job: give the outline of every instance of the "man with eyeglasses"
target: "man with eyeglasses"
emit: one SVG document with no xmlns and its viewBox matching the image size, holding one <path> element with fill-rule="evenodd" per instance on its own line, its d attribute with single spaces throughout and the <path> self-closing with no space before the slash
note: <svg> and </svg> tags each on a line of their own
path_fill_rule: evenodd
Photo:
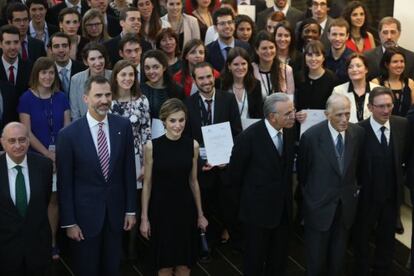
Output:
<svg viewBox="0 0 414 276">
<path fill-rule="evenodd" d="M 291 27 L 294 29 L 297 23 L 302 17 L 302 12 L 296 8 L 290 5 L 288 0 L 274 0 L 274 4 L 273 6 L 266 9 L 258 14 L 256 18 L 257 25 L 257 29 L 259 30 L 264 29 L 266 28 L 267 18 L 273 13 L 278 11 L 282 12 L 285 16 L 287 21 L 289 22 Z"/>
<path fill-rule="evenodd" d="M 231 9 L 227 8 L 219 8 L 213 15 L 213 22 L 215 29 L 218 34 L 218 39 L 212 42 L 207 45 L 207 54 L 206 61 L 210 63 L 217 71 L 221 71 L 227 58 L 228 53 L 231 49 L 235 47 L 239 47 L 243 48 L 249 52 L 250 48 L 249 44 L 240 40 L 234 38 L 235 26 L 234 15 Z"/>
<path fill-rule="evenodd" d="M 238 192 L 239 198 L 239 218 L 243 224 L 245 241 L 244 256 L 244 275 L 248 276 L 265 275 L 286 275 L 288 255 L 289 226 L 292 216 L 292 173 L 294 154 L 294 146 L 295 136 L 293 127 L 295 122 L 295 111 L 293 103 L 285 93 L 274 93 L 265 98 L 263 109 L 265 118 L 249 127 L 237 137 L 233 149 L 229 167 L 230 182 Z"/>
<path fill-rule="evenodd" d="M 365 129 L 366 134 L 361 155 L 361 169 L 358 184 L 362 187 L 354 230 L 353 242 L 354 240 L 355 266 L 353 275 L 370 275 L 371 268 L 373 275 L 389 275 L 393 259 L 395 243 L 395 224 L 400 206 L 403 199 L 403 192 L 404 176 L 403 165 L 406 161 L 409 153 L 409 125 L 407 119 L 392 115 L 394 95 L 390 88 L 376 87 L 369 93 L 368 107 L 372 114 L 370 118 L 360 122 L 360 126 Z M 374 244 L 375 250 L 375 260 L 370 268 L 370 256 L 369 258 L 371 234 L 375 228 L 375 235 Z"/>
<path fill-rule="evenodd" d="M 39 57 L 46 56 L 45 48 L 43 42 L 28 35 L 29 23 L 29 13 L 27 7 L 23 4 L 19 2 L 15 2 L 10 4 L 7 9 L 7 17 L 8 23 L 18 28 L 20 35 L 20 40 L 21 46 L 20 51 L 20 55 L 23 61 L 30 60 L 33 64 Z"/>
<path fill-rule="evenodd" d="M 13 275 L 36 276 L 45 275 L 50 264 L 51 232 L 48 217 L 48 205 L 52 187 L 52 173 L 53 169 L 51 160 L 39 155 L 27 152 L 30 144 L 29 137 L 29 131 L 22 123 L 13 122 L 6 125 L 2 132 L 1 141 L 5 153 L 0 155 L 0 219 L 2 227 L 0 234 L 0 275 Z"/>
<path fill-rule="evenodd" d="M 328 28 L 332 22 L 332 18 L 328 15 L 328 11 L 330 10 L 331 2 L 333 0 L 309 0 L 307 1 L 308 9 L 310 12 L 312 18 L 316 20 L 321 27 L 321 36 L 320 41 L 324 44 L 325 48 L 325 49 L 329 49 L 330 45 L 328 37 Z"/>
<path fill-rule="evenodd" d="M 391 17 L 385 17 L 380 20 L 378 27 L 378 32 L 381 43 L 375 48 L 365 53 L 365 55 L 368 60 L 368 79 L 372 79 L 378 77 L 380 74 L 380 63 L 384 53 L 387 48 L 393 47 L 397 47 L 404 53 L 405 57 L 405 67 L 404 71 L 405 75 L 411 78 L 414 78 L 414 52 L 406 49 L 398 45 L 398 43 L 401 33 L 401 23 L 398 19 Z"/>
<path fill-rule="evenodd" d="M 54 60 L 57 68 L 60 81 L 61 89 L 69 99 L 70 84 L 70 80 L 73 75 L 86 69 L 85 65 L 77 61 L 70 58 L 70 50 L 71 42 L 70 37 L 66 34 L 62 32 L 57 32 L 51 36 L 50 40 L 48 44 L 48 52 L 50 53 L 50 57 Z"/>
<path fill-rule="evenodd" d="M 357 170 L 359 162 L 359 156 L 364 136 L 364 130 L 358 125 L 349 123 L 351 104 L 346 95 L 333 94 L 327 99 L 325 114 L 328 119 L 310 128 L 301 135 L 297 167 L 299 184 L 302 185 L 305 240 L 305 251 L 307 262 L 307 276 L 317 276 L 322 275 L 322 271 L 327 270 L 327 275 L 332 276 L 342 275 L 349 232 L 354 220 L 358 202 L 359 192 L 359 187 L 357 183 Z"/>
</svg>

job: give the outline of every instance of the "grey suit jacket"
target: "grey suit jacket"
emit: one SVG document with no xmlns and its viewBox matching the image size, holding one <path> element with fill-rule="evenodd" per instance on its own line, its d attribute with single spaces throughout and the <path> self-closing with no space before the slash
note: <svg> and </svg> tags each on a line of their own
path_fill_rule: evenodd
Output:
<svg viewBox="0 0 414 276">
<path fill-rule="evenodd" d="M 84 92 L 85 88 L 85 83 L 90 75 L 89 69 L 80 72 L 76 74 L 71 78 L 70 87 L 69 97 L 70 101 L 71 113 L 72 120 L 76 120 L 86 114 L 87 110 L 87 106 L 83 99 Z M 105 78 L 110 80 L 112 72 L 111 70 L 105 70 Z"/>
<path fill-rule="evenodd" d="M 350 123 L 348 128 L 345 133 L 345 141 L 343 161 L 343 169 L 341 171 L 336 152 L 335 145 L 328 127 L 328 121 L 326 120 L 308 129 L 301 137 L 297 167 L 299 182 L 302 186 L 304 199 L 304 213 L 305 225 L 320 231 L 327 231 L 332 225 L 337 207 L 340 201 L 342 204 L 342 210 L 345 226 L 349 229 L 353 223 L 359 195 L 359 187 L 357 184 L 357 165 L 359 156 L 360 148 L 363 142 L 364 135 L 364 131 L 360 126 Z"/>
<path fill-rule="evenodd" d="M 290 6 L 287 12 L 286 17 L 287 21 L 290 23 L 292 28 L 294 29 L 298 21 L 302 19 L 303 13 L 299 10 L 296 8 L 292 6 Z M 264 10 L 258 14 L 256 19 L 257 25 L 257 30 L 267 29 L 266 28 L 267 19 L 274 11 L 274 9 L 275 8 L 271 7 Z"/>
</svg>

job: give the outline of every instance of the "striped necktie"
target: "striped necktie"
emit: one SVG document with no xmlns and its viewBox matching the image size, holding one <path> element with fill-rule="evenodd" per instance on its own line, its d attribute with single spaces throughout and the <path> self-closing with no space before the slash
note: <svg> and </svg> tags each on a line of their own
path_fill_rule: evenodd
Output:
<svg viewBox="0 0 414 276">
<path fill-rule="evenodd" d="M 110 161 L 107 140 L 105 133 L 103 129 L 103 122 L 98 123 L 99 127 L 97 138 L 98 150 L 98 155 L 102 171 L 103 174 L 106 181 L 108 180 L 109 168 L 109 159 Z"/>
</svg>

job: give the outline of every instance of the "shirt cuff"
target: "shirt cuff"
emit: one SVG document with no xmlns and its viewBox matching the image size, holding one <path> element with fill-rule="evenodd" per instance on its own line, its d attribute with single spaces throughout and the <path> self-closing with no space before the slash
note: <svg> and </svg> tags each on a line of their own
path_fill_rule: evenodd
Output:
<svg viewBox="0 0 414 276">
<path fill-rule="evenodd" d="M 72 225 L 61 226 L 61 228 L 68 228 L 76 226 L 76 224 L 72 224 Z"/>
<path fill-rule="evenodd" d="M 134 216 L 137 214 L 134 212 L 127 212 L 125 214 L 130 216 Z"/>
</svg>

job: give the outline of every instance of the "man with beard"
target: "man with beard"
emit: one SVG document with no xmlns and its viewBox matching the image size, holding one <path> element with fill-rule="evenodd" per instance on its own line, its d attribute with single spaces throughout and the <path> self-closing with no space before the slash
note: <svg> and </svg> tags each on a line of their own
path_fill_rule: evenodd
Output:
<svg viewBox="0 0 414 276">
<path fill-rule="evenodd" d="M 85 116 L 70 125 L 59 133 L 57 145 L 57 155 L 58 187 L 61 225 L 70 239 L 73 251 L 74 271 L 76 275 L 93 276 L 103 275 L 112 276 L 119 275 L 121 252 L 122 236 L 123 230 L 129 231 L 136 222 L 135 214 L 136 208 L 136 179 L 134 161 L 134 152 L 132 130 L 130 122 L 123 118 L 108 113 L 111 104 L 112 94 L 109 81 L 104 76 L 94 76 L 89 78 L 85 85 L 84 101 L 88 104 L 88 111 Z"/>
<path fill-rule="evenodd" d="M 356 177 L 359 153 L 363 142 L 364 132 L 362 128 L 349 122 L 351 103 L 347 96 L 333 94 L 328 98 L 325 113 L 328 119 L 308 129 L 301 137 L 297 164 L 299 183 L 302 187 L 303 194 L 305 237 L 305 249 L 307 260 L 307 276 L 319 276 L 326 266 L 328 275 L 335 276 L 342 275 L 349 230 L 353 223 L 358 201 L 359 189 Z"/>
<path fill-rule="evenodd" d="M 257 26 L 258 30 L 265 29 L 266 25 L 267 17 L 268 19 L 269 15 L 277 11 L 281 12 L 285 15 L 286 19 L 290 24 L 290 26 L 294 29 L 297 23 L 302 17 L 302 12 L 294 7 L 290 5 L 288 0 L 274 0 L 274 6 L 266 9 L 258 14 L 257 18 L 256 16 Z"/>
<path fill-rule="evenodd" d="M 398 45 L 398 41 L 400 37 L 401 33 L 401 24 L 399 20 L 395 18 L 391 17 L 383 17 L 379 23 L 378 28 L 378 33 L 380 38 L 381 44 L 375 48 L 365 53 L 365 55 L 368 61 L 368 79 L 370 80 L 380 75 L 380 64 L 383 54 L 387 48 L 393 47 L 397 47 L 404 53 L 405 57 L 405 75 L 411 78 L 414 78 L 414 52 L 408 50 Z"/>
<path fill-rule="evenodd" d="M 233 228 L 236 223 L 234 220 L 235 216 L 234 204 L 231 204 L 234 195 L 227 180 L 227 174 L 226 165 L 212 167 L 208 162 L 205 152 L 205 147 L 203 139 L 201 127 L 225 122 L 229 122 L 230 124 L 233 137 L 239 134 L 242 130 L 238 106 L 234 95 L 227 92 L 218 90 L 214 88 L 215 82 L 212 66 L 206 62 L 195 64 L 192 74 L 193 79 L 198 91 L 186 99 L 186 105 L 188 109 L 188 119 L 186 123 L 185 134 L 196 140 L 200 145 L 200 156 L 198 164 L 199 170 L 199 179 L 203 205 L 206 217 L 211 219 L 212 210 L 220 209 L 219 214 L 215 213 L 216 216 L 223 220 L 225 226 L 229 227 L 231 237 Z M 209 240 L 215 240 L 211 232 L 207 232 Z M 219 207 L 215 204 L 219 201 Z"/>
</svg>

